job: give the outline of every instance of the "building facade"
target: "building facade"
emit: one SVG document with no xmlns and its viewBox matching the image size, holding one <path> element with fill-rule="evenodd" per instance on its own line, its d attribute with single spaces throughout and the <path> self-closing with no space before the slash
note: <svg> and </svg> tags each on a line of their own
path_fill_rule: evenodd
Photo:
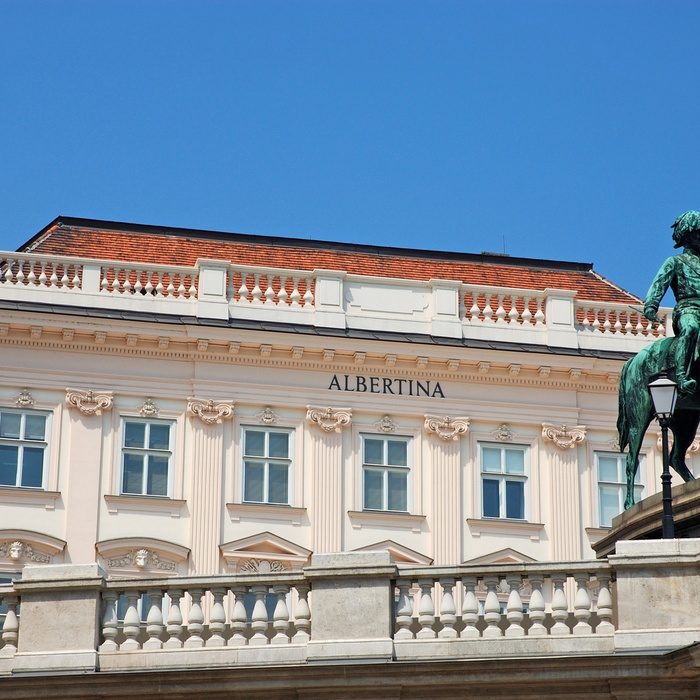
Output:
<svg viewBox="0 0 700 700">
<path fill-rule="evenodd" d="M 216 576 L 298 576 L 316 558 L 351 552 L 357 561 L 386 554 L 397 567 L 528 566 L 592 559 L 592 545 L 606 534 L 624 499 L 624 458 L 616 441 L 617 385 L 623 361 L 671 328 L 668 310 L 662 313 L 669 327 L 652 328 L 635 308 L 641 301 L 596 273 L 587 264 L 337 244 L 59 218 L 13 253 L 4 253 L 0 287 L 0 338 L 4 363 L 0 404 L 0 576 L 28 587 L 39 566 L 97 566 L 108 581 L 133 581 L 107 601 L 101 643 L 137 649 L 155 598 L 161 619 L 153 638 L 164 636 L 167 617 L 161 598 L 180 594 L 139 589 L 138 580 Z M 280 590 L 247 588 L 242 624 L 269 614 L 262 627 L 272 626 L 280 600 L 303 614 L 304 584 L 286 579 Z M 649 431 L 638 476 L 638 499 L 658 491 L 661 462 L 656 433 Z M 478 578 L 483 591 L 475 614 L 485 615 L 487 590 L 504 620 L 511 589 Z M 422 604 L 418 574 L 403 589 L 404 631 L 413 623 L 407 606 Z M 433 605 L 443 605 L 454 583 L 437 578 Z M 216 588 L 207 588 L 206 625 L 212 622 Z M 576 585 L 572 583 L 563 611 L 573 611 Z M 545 596 L 550 611 L 557 588 L 555 577 Z M 129 614 L 136 620 L 133 635 L 122 637 Z M 305 632 L 304 614 L 296 615 L 296 633 Z M 455 594 L 461 607 L 470 595 L 467 587 Z M 191 596 L 183 609 L 193 615 Z"/>
</svg>

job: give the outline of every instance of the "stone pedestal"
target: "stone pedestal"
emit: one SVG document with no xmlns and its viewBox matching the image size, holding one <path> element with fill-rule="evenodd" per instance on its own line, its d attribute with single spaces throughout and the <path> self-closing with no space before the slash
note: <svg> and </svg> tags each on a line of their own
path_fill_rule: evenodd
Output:
<svg viewBox="0 0 700 700">
<path fill-rule="evenodd" d="M 18 650 L 14 658 L 13 674 L 68 672 L 83 673 L 97 670 L 97 649 L 100 626 L 100 612 L 101 608 L 100 589 L 104 582 L 104 573 L 97 564 L 68 565 L 26 566 L 23 571 L 22 580 L 15 583 L 15 588 L 21 595 L 21 617 Z"/>
<path fill-rule="evenodd" d="M 305 570 L 306 576 L 312 583 L 312 640 L 308 645 L 308 662 L 353 661 L 360 662 L 385 662 L 393 659 L 393 646 L 392 633 L 394 600 L 391 579 L 397 576 L 397 568 L 388 552 L 350 552 L 342 553 L 312 555 L 312 566 Z"/>
<path fill-rule="evenodd" d="M 617 616 L 615 638 L 615 652 L 626 652 L 675 649 L 700 641 L 700 539 L 675 539 L 667 540 L 617 541 L 616 554 L 608 556 L 617 574 L 616 605 Z"/>
</svg>

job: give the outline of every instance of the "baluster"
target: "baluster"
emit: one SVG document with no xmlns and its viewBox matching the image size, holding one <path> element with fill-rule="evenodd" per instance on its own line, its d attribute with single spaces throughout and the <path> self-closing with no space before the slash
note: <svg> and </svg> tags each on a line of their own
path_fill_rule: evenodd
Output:
<svg viewBox="0 0 700 700">
<path fill-rule="evenodd" d="M 17 274 L 15 275 L 16 285 L 22 285 L 25 279 L 25 275 L 23 269 L 25 261 L 21 259 L 18 262 Z"/>
<path fill-rule="evenodd" d="M 488 625 L 483 634 L 483 638 L 491 638 L 502 637 L 503 633 L 499 626 L 501 617 L 500 608 L 500 603 L 497 596 L 496 589 L 499 584 L 499 576 L 484 576 L 484 583 L 488 589 L 484 607 L 484 619 Z"/>
<path fill-rule="evenodd" d="M 312 278 L 307 278 L 305 281 L 306 286 L 306 290 L 303 298 L 305 307 L 313 304 L 314 297 L 311 290 L 312 286 Z"/>
<path fill-rule="evenodd" d="M 410 629 L 413 617 L 413 602 L 409 592 L 411 585 L 410 580 L 403 579 L 397 582 L 397 587 L 399 590 L 399 595 L 396 607 L 396 622 L 398 628 L 394 635 L 394 639 L 413 639 L 413 634 Z"/>
<path fill-rule="evenodd" d="M 461 633 L 461 637 L 473 639 L 479 638 L 480 634 L 476 627 L 479 617 L 479 607 L 475 592 L 478 579 L 474 576 L 466 576 L 461 578 L 464 589 L 464 594 L 462 608 L 462 617 L 465 627 Z"/>
<path fill-rule="evenodd" d="M 530 297 L 524 297 L 524 307 L 523 311 L 521 315 L 522 321 L 523 326 L 529 326 L 532 322 L 532 314 L 529 307 L 531 299 Z"/>
<path fill-rule="evenodd" d="M 645 331 L 644 326 L 642 319 L 644 318 L 642 314 L 637 314 L 637 322 L 635 328 L 637 335 L 645 335 Z"/>
<path fill-rule="evenodd" d="M 626 335 L 631 335 L 634 329 L 633 325 L 631 322 L 631 316 L 629 312 L 625 312 L 626 323 L 625 323 L 624 327 L 624 331 Z"/>
<path fill-rule="evenodd" d="M 286 601 L 286 597 L 290 589 L 288 585 L 275 585 L 272 588 L 277 597 L 276 605 L 273 615 L 273 628 L 277 631 L 270 644 L 288 644 L 290 641 L 288 634 L 290 624 L 289 620 L 290 616 Z"/>
<path fill-rule="evenodd" d="M 296 632 L 293 638 L 294 643 L 307 643 L 310 639 L 311 613 L 308 602 L 308 596 L 310 588 L 308 584 L 297 584 L 296 589 L 298 597 L 295 615 L 295 624 Z"/>
<path fill-rule="evenodd" d="M 260 304 L 261 302 L 262 291 L 259 285 L 261 274 L 254 274 L 254 286 L 252 292 L 252 304 Z"/>
<path fill-rule="evenodd" d="M 202 588 L 195 588 L 190 591 L 191 604 L 188 613 L 188 624 L 187 624 L 189 635 L 183 645 L 188 648 L 200 648 L 204 646 L 204 642 L 202 635 L 204 628 L 204 617 L 201 605 L 204 592 Z"/>
<path fill-rule="evenodd" d="M 535 323 L 536 327 L 544 325 L 545 315 L 542 307 L 544 299 L 543 297 L 537 297 L 536 302 L 537 306 L 535 316 Z"/>
<path fill-rule="evenodd" d="M 664 337 L 666 334 L 666 322 L 667 318 L 664 314 L 659 317 L 663 320 L 662 321 L 658 326 L 657 328 L 657 332 L 659 337 Z"/>
<path fill-rule="evenodd" d="M 421 630 L 417 633 L 417 638 L 424 639 L 435 638 L 436 634 L 432 627 L 435 621 L 434 611 L 435 611 L 432 595 L 433 582 L 432 579 L 421 579 L 417 582 L 421 590 L 421 594 L 419 606 L 419 622 L 421 626 Z"/>
<path fill-rule="evenodd" d="M 152 283 L 152 278 L 154 274 L 150 271 L 146 271 L 146 284 L 144 288 L 147 295 L 151 295 L 154 290 L 154 286 Z"/>
<path fill-rule="evenodd" d="M 612 599 L 610 591 L 610 574 L 602 572 L 597 575 L 597 579 L 599 583 L 599 590 L 597 598 L 597 614 L 599 620 L 595 630 L 596 634 L 614 634 L 614 626 L 612 622 L 613 611 L 612 606 Z"/>
<path fill-rule="evenodd" d="M 246 284 L 248 275 L 244 272 L 241 272 L 241 285 L 238 290 L 239 302 L 248 301 L 248 289 Z"/>
<path fill-rule="evenodd" d="M 13 653 L 17 651 L 19 631 L 19 621 L 17 613 L 19 602 L 19 597 L 15 595 L 8 595 L 3 598 L 7 608 L 5 620 L 2 630 L 2 638 L 4 645 L 4 653 Z"/>
<path fill-rule="evenodd" d="M 113 273 L 114 271 L 114 277 L 111 286 L 113 292 L 118 292 L 120 288 L 119 276 L 121 271 L 120 269 L 115 267 Z"/>
<path fill-rule="evenodd" d="M 41 269 L 38 281 L 40 287 L 46 287 L 47 283 L 46 266 L 46 261 L 42 261 L 41 265 Z"/>
<path fill-rule="evenodd" d="M 597 332 L 601 326 L 599 318 L 600 309 L 593 307 L 593 321 L 591 327 L 594 332 Z"/>
<path fill-rule="evenodd" d="M 513 324 L 517 323 L 518 319 L 519 319 L 520 315 L 517 309 L 516 302 L 516 295 L 511 295 L 510 299 L 511 307 L 508 313 L 509 323 Z"/>
<path fill-rule="evenodd" d="M 245 634 L 247 626 L 247 615 L 244 603 L 244 599 L 246 594 L 246 586 L 237 586 L 232 588 L 235 599 L 231 620 L 232 636 L 228 641 L 228 646 L 243 646 L 247 644 Z"/>
<path fill-rule="evenodd" d="M 510 591 L 507 606 L 507 618 L 510 624 L 505 633 L 505 637 L 523 637 L 525 633 L 522 623 L 524 617 L 522 600 L 520 594 L 520 587 L 522 584 L 522 577 L 518 574 L 511 574 L 506 577 L 506 581 L 510 587 Z"/>
<path fill-rule="evenodd" d="M 183 630 L 182 624 L 183 620 L 180 605 L 180 601 L 184 592 L 180 589 L 172 589 L 168 591 L 169 601 L 169 606 L 166 631 L 170 638 L 164 644 L 164 648 L 181 648 L 183 644 L 180 638 Z"/>
<path fill-rule="evenodd" d="M 52 270 L 49 281 L 49 286 L 52 287 L 57 287 L 58 285 L 58 278 L 56 270 L 57 268 L 56 264 L 51 263 L 51 270 Z"/>
<path fill-rule="evenodd" d="M 612 327 L 612 325 L 609 318 L 609 310 L 605 309 L 607 310 L 604 310 L 604 315 L 603 332 L 605 333 L 609 333 Z"/>
<path fill-rule="evenodd" d="M 210 613 L 209 629 L 211 633 L 210 637 L 206 642 L 206 647 L 221 647 L 226 646 L 226 642 L 223 636 L 224 628 L 225 630 L 226 615 L 223 603 L 223 599 L 226 593 L 225 588 L 212 588 L 211 591 L 214 601 Z"/>
<path fill-rule="evenodd" d="M 161 649 L 163 644 L 160 638 L 164 630 L 162 610 L 162 606 L 163 592 L 158 589 L 152 589 L 147 592 L 151 602 L 151 606 L 147 616 L 146 625 L 146 631 L 149 637 L 142 647 L 145 649 Z"/>
<path fill-rule="evenodd" d="M 108 274 L 108 268 L 101 267 L 100 271 L 101 277 L 100 283 L 100 287 L 103 292 L 107 292 L 109 287 L 107 278 Z"/>
<path fill-rule="evenodd" d="M 198 277 L 193 274 L 190 278 L 190 285 L 188 290 L 188 294 L 189 298 L 195 298 L 198 296 L 196 286 L 196 281 L 198 281 Z"/>
<path fill-rule="evenodd" d="M 175 289 L 173 281 L 173 277 L 172 273 L 168 273 L 168 283 L 167 287 L 165 291 L 166 295 L 170 298 L 173 298 L 174 296 Z"/>
<path fill-rule="evenodd" d="M 68 275 L 68 266 L 67 264 L 63 264 L 63 274 L 61 278 L 61 287 L 65 289 L 68 285 L 70 281 L 70 279 Z"/>
<path fill-rule="evenodd" d="M 484 321 L 487 322 L 491 321 L 493 314 L 493 310 L 490 304 L 491 298 L 492 295 L 486 293 L 485 298 L 485 306 L 483 311 Z"/>
<path fill-rule="evenodd" d="M 251 626 L 253 631 L 253 635 L 249 641 L 249 645 L 267 645 L 269 641 L 266 635 L 268 627 L 268 614 L 265 602 L 266 595 L 268 591 L 268 587 L 263 585 L 251 586 L 251 590 L 255 597 L 255 604 L 253 610 Z"/>
<path fill-rule="evenodd" d="M 116 605 L 119 596 L 117 592 L 111 590 L 103 591 L 104 613 L 102 623 L 102 634 L 104 638 L 104 642 L 99 647 L 99 651 L 117 651 L 119 647 L 116 642 L 116 638 L 118 634 L 118 619 Z"/>
<path fill-rule="evenodd" d="M 184 298 L 186 294 L 185 279 L 185 275 L 179 275 L 179 283 L 177 291 L 178 298 Z M 234 291 L 232 287 L 228 291 L 228 298 L 231 299 L 233 298 Z M 232 285 L 233 279 L 233 275 L 230 278 Z"/>
<path fill-rule="evenodd" d="M 125 276 L 123 287 L 123 294 L 132 294 L 132 287 L 130 279 L 132 273 L 131 269 L 128 268 L 124 270 Z"/>
<path fill-rule="evenodd" d="M 613 312 L 614 314 L 615 322 L 613 328 L 615 333 L 619 334 L 622 328 L 621 317 L 621 311 L 617 310 Z"/>
<path fill-rule="evenodd" d="M 292 279 L 293 285 L 293 289 L 291 295 L 291 306 L 296 307 L 300 306 L 299 302 L 301 298 L 299 290 L 299 277 L 293 277 Z"/>
<path fill-rule="evenodd" d="M 125 594 L 128 604 L 124 619 L 123 630 L 126 640 L 121 644 L 120 649 L 124 651 L 139 650 L 141 646 L 137 639 L 140 631 L 140 618 L 138 610 L 138 604 L 140 597 L 140 591 L 129 590 Z"/>
<path fill-rule="evenodd" d="M 34 286 L 36 281 L 36 276 L 34 270 L 34 262 L 30 260 L 29 265 L 29 271 L 27 277 L 27 282 L 29 286 Z"/>
<path fill-rule="evenodd" d="M 543 576 L 539 574 L 528 575 L 528 579 L 532 588 L 529 605 L 529 617 L 532 625 L 528 631 L 528 636 L 538 637 L 539 636 L 547 636 L 547 630 L 543 623 L 546 616 L 544 598 L 542 592 Z"/>
<path fill-rule="evenodd" d="M 164 291 L 163 281 L 164 273 L 160 272 L 154 273 L 157 283 L 155 287 L 156 296 L 161 297 L 163 296 L 163 289 Z"/>
<path fill-rule="evenodd" d="M 3 284 L 8 283 L 14 283 L 14 278 L 12 270 L 12 267 L 15 261 L 11 258 L 8 258 L 4 266 L 0 275 L 0 280 Z"/>
<path fill-rule="evenodd" d="M 287 277 L 280 277 L 280 289 L 277 296 L 278 300 L 278 304 L 282 306 L 286 305 L 287 301 L 288 295 L 286 288 Z"/>
<path fill-rule="evenodd" d="M 74 275 L 72 279 L 72 284 L 73 288 L 80 288 L 81 284 L 79 274 L 79 267 L 78 265 L 74 265 L 73 269 L 74 273 Z"/>
<path fill-rule="evenodd" d="M 504 295 L 502 294 L 497 295 L 498 302 L 498 306 L 496 312 L 496 324 L 503 324 L 505 319 L 506 315 L 505 309 L 503 305 Z"/>
<path fill-rule="evenodd" d="M 275 293 L 272 284 L 273 279 L 272 275 L 268 274 L 266 276 L 267 286 L 264 295 L 265 299 L 265 303 L 274 305 L 274 301 Z"/>
<path fill-rule="evenodd" d="M 578 586 L 575 597 L 574 606 L 574 616 L 578 621 L 573 630 L 573 635 L 588 635 L 592 634 L 592 628 L 589 622 L 591 615 L 591 601 L 587 586 L 590 577 L 588 573 L 578 573 L 573 576 Z"/>
<path fill-rule="evenodd" d="M 478 323 L 479 319 L 480 310 L 478 304 L 478 294 L 475 292 L 471 293 L 472 299 L 472 305 L 470 308 L 469 312 L 471 316 L 471 320 Z"/>
<path fill-rule="evenodd" d="M 442 597 L 440 607 L 440 621 L 443 626 L 438 635 L 441 638 L 457 638 L 457 633 L 454 627 L 456 620 L 456 609 L 453 595 L 453 591 L 455 584 L 455 578 L 441 578 L 439 581 L 442 588 Z"/>
<path fill-rule="evenodd" d="M 567 578 L 565 574 L 553 574 L 551 578 L 554 588 L 551 605 L 552 609 L 552 618 L 556 621 L 550 631 L 551 636 L 562 636 L 570 634 L 570 630 L 566 623 L 568 616 L 568 605 L 564 587 Z"/>
</svg>

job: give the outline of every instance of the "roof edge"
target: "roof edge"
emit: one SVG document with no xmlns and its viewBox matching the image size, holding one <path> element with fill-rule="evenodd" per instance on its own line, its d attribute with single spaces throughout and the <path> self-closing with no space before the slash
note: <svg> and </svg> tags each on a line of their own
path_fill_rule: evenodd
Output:
<svg viewBox="0 0 700 700">
<path fill-rule="evenodd" d="M 258 244 L 319 249 L 330 249 L 338 251 L 409 258 L 432 259 L 446 261 L 465 261 L 516 267 L 529 267 L 567 271 L 593 272 L 593 263 L 505 256 L 497 254 L 443 251 L 364 244 L 360 244 L 245 233 L 229 232 L 172 227 L 65 216 L 58 216 L 18 248 L 16 252 L 30 252 L 51 229 L 65 226 L 77 228 L 98 228 L 102 230 L 195 238 L 206 240 L 234 241 L 251 245 Z"/>
</svg>

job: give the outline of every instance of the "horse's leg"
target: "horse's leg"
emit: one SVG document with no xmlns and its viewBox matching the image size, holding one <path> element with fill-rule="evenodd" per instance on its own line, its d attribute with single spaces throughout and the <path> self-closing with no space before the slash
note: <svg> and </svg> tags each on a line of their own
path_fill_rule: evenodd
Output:
<svg viewBox="0 0 700 700">
<path fill-rule="evenodd" d="M 625 511 L 634 505 L 634 484 L 639 462 L 639 455 L 644 437 L 646 426 L 634 426 L 629 433 L 629 450 L 626 460 L 626 475 L 627 487 L 624 507 Z"/>
<path fill-rule="evenodd" d="M 671 427 L 674 434 L 674 443 L 670 457 L 670 465 L 681 477 L 685 482 L 696 479 L 688 468 L 685 462 L 685 456 L 688 449 L 694 440 L 698 426 L 700 423 L 700 412 L 696 410 L 675 410 Z"/>
</svg>

